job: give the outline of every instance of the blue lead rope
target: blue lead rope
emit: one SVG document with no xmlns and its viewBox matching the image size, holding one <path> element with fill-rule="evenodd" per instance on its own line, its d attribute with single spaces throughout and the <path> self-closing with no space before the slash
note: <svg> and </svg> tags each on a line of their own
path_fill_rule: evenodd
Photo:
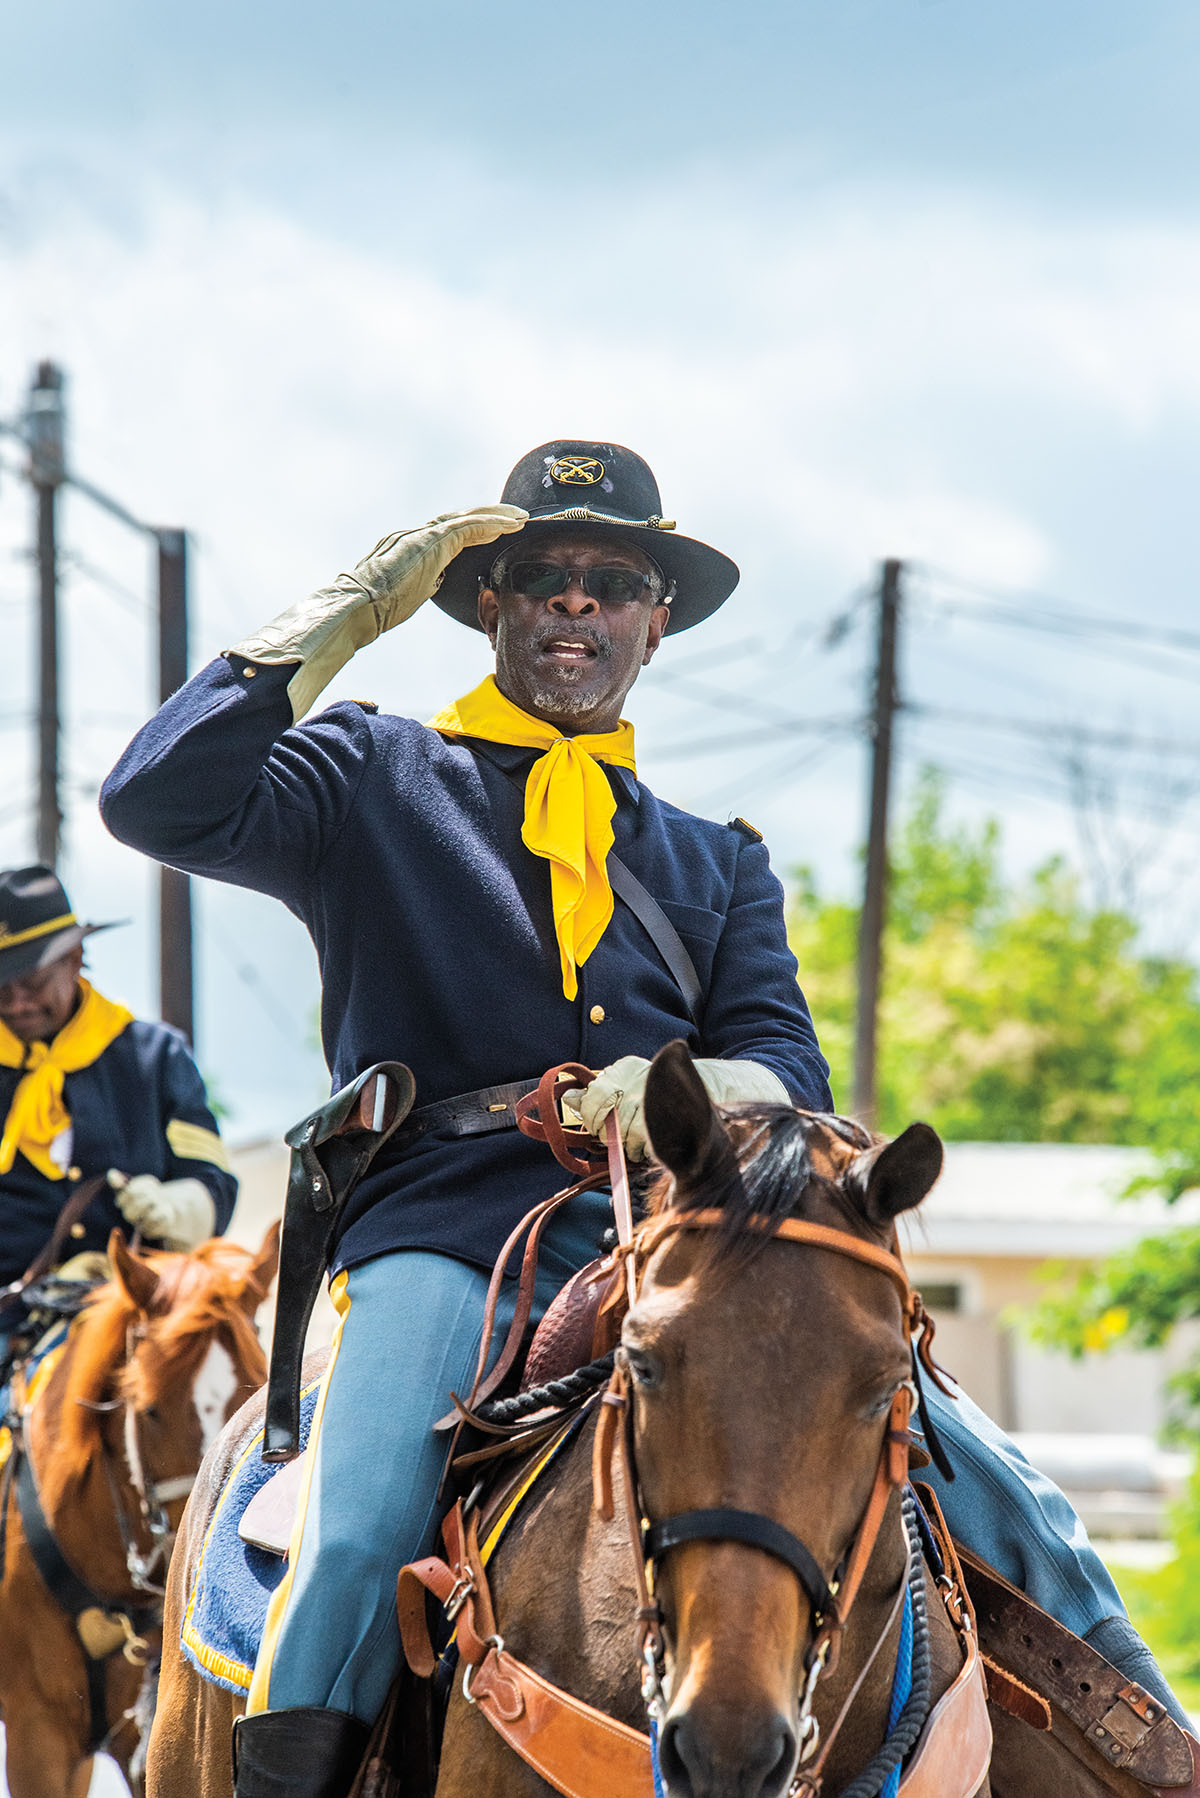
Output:
<svg viewBox="0 0 1200 1798">
<path fill-rule="evenodd" d="M 888 1735 L 894 1731 L 911 1692 L 912 1682 L 913 1616 L 911 1587 L 906 1587 L 901 1622 L 901 1629 L 888 1718 Z M 898 1798 L 901 1774 L 901 1769 L 898 1764 L 889 1775 L 880 1790 L 880 1798 Z"/>
<path fill-rule="evenodd" d="M 656 1721 L 652 1716 L 649 1721 L 649 1727 L 654 1798 L 666 1798 L 659 1760 L 658 1747 L 658 1730 Z"/>
</svg>

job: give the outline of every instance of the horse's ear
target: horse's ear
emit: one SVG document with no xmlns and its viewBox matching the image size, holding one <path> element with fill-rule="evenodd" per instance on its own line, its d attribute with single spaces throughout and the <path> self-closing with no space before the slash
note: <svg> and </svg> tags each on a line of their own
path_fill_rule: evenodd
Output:
<svg viewBox="0 0 1200 1798">
<path fill-rule="evenodd" d="M 130 1250 L 120 1229 L 113 1227 L 107 1246 L 108 1257 L 112 1266 L 114 1279 L 132 1305 L 141 1312 L 149 1313 L 158 1290 L 159 1279 L 154 1269 Z"/>
<path fill-rule="evenodd" d="M 243 1276 L 241 1298 L 246 1308 L 253 1315 L 265 1298 L 278 1269 L 280 1250 L 281 1219 L 276 1219 L 267 1229 L 253 1260 Z"/>
<path fill-rule="evenodd" d="M 729 1154 L 728 1141 L 710 1097 L 696 1071 L 688 1048 L 681 1040 L 672 1041 L 657 1053 L 648 1071 L 644 1096 L 644 1120 L 654 1155 L 680 1183 L 695 1184 L 715 1157 Z"/>
<path fill-rule="evenodd" d="M 880 1144 L 857 1157 L 847 1175 L 847 1185 L 859 1201 L 868 1220 L 877 1225 L 885 1225 L 902 1213 L 912 1209 L 921 1203 L 940 1174 L 943 1162 L 943 1145 L 931 1126 L 919 1122 L 912 1124 L 894 1140 Z"/>
</svg>

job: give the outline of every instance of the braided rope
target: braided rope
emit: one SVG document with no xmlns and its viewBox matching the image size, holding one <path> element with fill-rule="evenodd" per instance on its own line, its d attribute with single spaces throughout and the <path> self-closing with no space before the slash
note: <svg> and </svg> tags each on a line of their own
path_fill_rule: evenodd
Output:
<svg viewBox="0 0 1200 1798">
<path fill-rule="evenodd" d="M 613 1372 L 614 1352 L 610 1352 L 567 1375 L 537 1387 L 522 1391 L 511 1397 L 494 1399 L 480 1407 L 478 1414 L 485 1422 L 502 1425 L 516 1422 L 532 1413 L 552 1407 L 565 1409 L 607 1382 Z"/>
<path fill-rule="evenodd" d="M 922 1544 L 913 1495 L 906 1489 L 902 1502 L 904 1524 L 909 1542 L 909 1562 L 908 1579 L 912 1602 L 912 1686 L 893 1730 L 867 1766 L 840 1794 L 840 1798 L 876 1798 L 892 1772 L 899 1767 L 916 1742 L 929 1712 L 931 1689 L 929 1635 L 922 1562 Z"/>
</svg>

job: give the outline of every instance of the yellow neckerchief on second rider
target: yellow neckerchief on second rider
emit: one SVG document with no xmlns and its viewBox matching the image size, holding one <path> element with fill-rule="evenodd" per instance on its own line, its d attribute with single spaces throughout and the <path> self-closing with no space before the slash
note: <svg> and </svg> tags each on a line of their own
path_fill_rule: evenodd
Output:
<svg viewBox="0 0 1200 1798">
<path fill-rule="evenodd" d="M 526 783 L 523 840 L 532 853 L 550 862 L 552 905 L 566 999 L 574 1000 L 578 987 L 577 972 L 597 945 L 613 914 L 613 897 L 606 864 L 614 840 L 611 822 L 617 804 L 599 762 L 615 764 L 636 773 L 633 726 L 623 719 L 615 731 L 565 737 L 552 725 L 521 710 L 502 694 L 491 674 L 480 685 L 429 720 L 430 727 L 442 733 L 546 751 L 532 766 Z"/>
<path fill-rule="evenodd" d="M 100 995 L 85 978 L 79 979 L 80 1004 L 52 1042 L 26 1044 L 0 1022 L 0 1066 L 26 1069 L 14 1094 L 0 1140 L 0 1176 L 12 1168 L 18 1150 L 48 1179 L 61 1180 L 66 1172 L 50 1157 L 50 1147 L 72 1122 L 62 1099 L 65 1075 L 91 1066 L 133 1019 L 133 1013 Z"/>
</svg>

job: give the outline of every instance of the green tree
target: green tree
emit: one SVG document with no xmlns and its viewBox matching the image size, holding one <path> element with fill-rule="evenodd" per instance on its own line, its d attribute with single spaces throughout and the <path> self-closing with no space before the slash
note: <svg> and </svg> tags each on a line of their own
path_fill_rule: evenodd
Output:
<svg viewBox="0 0 1200 1798">
<path fill-rule="evenodd" d="M 1050 860 L 1025 883 L 1007 883 L 1001 874 L 999 831 L 993 822 L 974 830 L 946 824 L 941 778 L 926 772 L 893 846 L 879 1034 L 880 1127 L 891 1133 L 921 1115 L 950 1139 L 1101 1142 L 1140 1145 L 1175 1153 L 1177 1127 L 1187 1111 L 1188 1073 L 1200 1063 L 1200 997 L 1193 967 L 1139 954 L 1135 921 L 1117 912 L 1088 908 L 1076 877 L 1060 859 Z M 801 870 L 790 910 L 789 934 L 841 1103 L 849 1093 L 853 1044 L 858 906 L 821 896 L 809 872 Z M 1200 1125 L 1192 1123 L 1199 1160 Z"/>
</svg>

